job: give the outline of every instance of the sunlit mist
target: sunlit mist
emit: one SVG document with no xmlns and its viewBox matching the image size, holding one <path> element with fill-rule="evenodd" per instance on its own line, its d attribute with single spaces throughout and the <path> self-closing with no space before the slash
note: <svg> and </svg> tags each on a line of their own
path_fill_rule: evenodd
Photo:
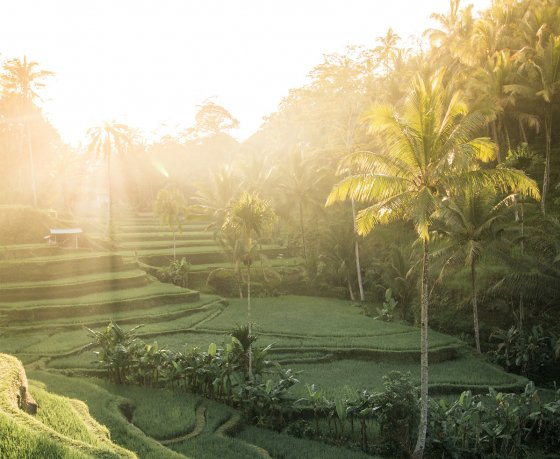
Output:
<svg viewBox="0 0 560 459">
<path fill-rule="evenodd" d="M 450 7 L 448 0 L 379 2 L 370 0 L 328 1 L 270 1 L 248 0 L 199 2 L 172 0 L 157 1 L 111 0 L 94 1 L 54 0 L 47 1 L 20 0 L 4 2 L 0 25 L 1 58 L 21 57 L 26 54 L 56 73 L 43 94 L 45 111 L 66 140 L 75 143 L 82 140 L 86 129 L 104 119 L 116 119 L 142 129 L 149 138 L 176 133 L 191 123 L 198 104 L 210 96 L 229 109 L 241 122 L 236 137 L 247 138 L 261 123 L 262 117 L 271 113 L 290 88 L 302 86 L 311 67 L 320 63 L 323 53 L 342 52 L 347 45 L 374 46 L 376 37 L 383 36 L 390 26 L 406 41 L 413 35 L 419 35 L 430 23 L 430 14 L 435 11 L 444 12 Z M 477 9 L 488 5 L 490 0 L 472 0 Z"/>
</svg>

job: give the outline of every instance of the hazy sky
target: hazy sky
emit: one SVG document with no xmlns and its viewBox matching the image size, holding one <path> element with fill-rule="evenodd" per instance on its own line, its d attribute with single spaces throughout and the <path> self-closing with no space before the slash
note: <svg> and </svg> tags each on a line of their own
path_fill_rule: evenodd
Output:
<svg viewBox="0 0 560 459">
<path fill-rule="evenodd" d="M 75 143 L 83 138 L 88 127 L 113 119 L 143 129 L 149 136 L 192 126 L 196 105 L 209 97 L 227 108 L 242 124 L 237 136 L 242 139 L 258 128 L 263 117 L 271 113 L 290 88 L 302 86 L 309 71 L 322 60 L 322 54 L 343 51 L 347 45 L 375 46 L 375 39 L 392 27 L 403 38 L 418 34 L 432 24 L 428 18 L 433 11 L 446 12 L 449 8 L 449 0 L 122 0 L 1 0 L 0 33 L 0 60 L 27 55 L 28 60 L 38 61 L 42 67 L 56 73 L 42 93 L 44 111 L 66 141 Z M 475 11 L 488 6 L 491 0 L 474 0 Z"/>
</svg>

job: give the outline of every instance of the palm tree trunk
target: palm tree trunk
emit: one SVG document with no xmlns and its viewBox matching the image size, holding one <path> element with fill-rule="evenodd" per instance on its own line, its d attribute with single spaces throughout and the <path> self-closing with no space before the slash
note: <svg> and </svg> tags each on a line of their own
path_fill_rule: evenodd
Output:
<svg viewBox="0 0 560 459">
<path fill-rule="evenodd" d="M 474 333 L 476 349 L 479 354 L 481 353 L 480 341 L 479 328 L 478 309 L 477 300 L 476 279 L 475 262 L 471 260 L 471 277 L 472 299 L 473 309 Z"/>
<path fill-rule="evenodd" d="M 519 126 L 522 137 L 522 140 L 524 143 L 528 143 L 526 133 L 523 122 L 519 118 Z"/>
<path fill-rule="evenodd" d="M 300 224 L 302 241 L 302 245 L 304 257 L 304 259 L 307 263 L 307 254 L 305 238 L 305 229 L 304 225 L 303 208 L 301 201 L 297 204 L 299 204 Z"/>
<path fill-rule="evenodd" d="M 251 274 L 250 270 L 252 265 L 249 262 L 247 269 L 247 304 L 248 310 L 247 308 L 248 316 L 248 334 L 250 338 L 252 332 L 251 311 Z M 253 381 L 252 364 L 252 343 L 249 343 L 248 355 L 249 359 L 249 367 L 248 372 L 250 381 Z"/>
<path fill-rule="evenodd" d="M 17 190 L 19 194 L 23 196 L 25 187 L 24 186 L 23 170 L 25 168 L 22 162 L 25 153 L 25 149 L 24 145 L 25 141 L 24 125 L 21 123 L 19 131 L 19 148 L 20 156 L 17 163 L 18 176 L 17 181 Z"/>
<path fill-rule="evenodd" d="M 112 191 L 111 168 L 111 155 L 109 150 L 109 154 L 107 156 L 107 180 L 108 200 L 107 223 L 107 230 L 109 239 L 112 241 L 114 237 L 113 212 L 113 200 Z"/>
<path fill-rule="evenodd" d="M 421 383 L 420 394 L 421 398 L 420 417 L 417 441 L 413 455 L 413 459 L 422 459 L 424 452 L 426 440 L 428 417 L 428 350 L 429 346 L 428 339 L 428 308 L 429 304 L 428 275 L 429 263 L 428 242 L 427 238 L 423 240 L 422 286 L 421 299 L 421 363 L 420 367 Z"/>
<path fill-rule="evenodd" d="M 36 181 L 34 164 L 33 155 L 33 151 L 31 139 L 31 135 L 29 123 L 28 119 L 25 123 L 26 129 L 26 133 L 28 148 L 29 161 L 30 165 L 31 181 L 32 188 L 33 206 L 37 208 L 37 196 Z"/>
<path fill-rule="evenodd" d="M 546 213 L 546 196 L 549 188 L 550 172 L 551 138 L 552 110 L 552 109 L 549 103 L 547 106 L 545 117 L 545 167 L 544 172 L 542 193 L 541 200 L 541 210 L 544 216 Z"/>
<path fill-rule="evenodd" d="M 524 253 L 524 197 L 521 198 L 520 215 L 521 242 L 520 244 L 521 252 L 522 257 Z M 518 323 L 519 329 L 521 330 L 523 326 L 524 310 L 524 296 L 521 292 L 519 302 L 519 316 Z"/>
<path fill-rule="evenodd" d="M 357 237 L 355 208 L 354 199 L 351 200 L 352 211 L 352 215 L 354 231 L 355 243 L 354 241 L 355 249 L 356 268 L 360 297 L 360 301 L 364 301 L 365 298 L 362 279 L 360 262 L 359 253 L 359 245 Z"/>
<path fill-rule="evenodd" d="M 498 130 L 496 124 L 496 120 L 495 120 L 493 121 L 492 122 L 492 136 L 494 140 L 498 146 L 497 153 L 497 158 L 499 164 L 501 161 L 500 145 L 498 137 Z"/>
<path fill-rule="evenodd" d="M 355 301 L 355 297 L 351 283 L 350 277 L 348 274 L 347 279 L 347 283 L 350 296 L 351 301 Z"/>
</svg>

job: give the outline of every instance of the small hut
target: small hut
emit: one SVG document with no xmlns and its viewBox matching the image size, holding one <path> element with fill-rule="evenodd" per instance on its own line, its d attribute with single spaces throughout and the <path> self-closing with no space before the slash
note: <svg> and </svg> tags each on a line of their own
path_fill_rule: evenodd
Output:
<svg viewBox="0 0 560 459">
<path fill-rule="evenodd" d="M 84 233 L 81 228 L 69 228 L 55 229 L 49 229 L 49 235 L 45 236 L 45 238 L 50 245 L 53 245 L 78 248 L 78 236 Z"/>
</svg>

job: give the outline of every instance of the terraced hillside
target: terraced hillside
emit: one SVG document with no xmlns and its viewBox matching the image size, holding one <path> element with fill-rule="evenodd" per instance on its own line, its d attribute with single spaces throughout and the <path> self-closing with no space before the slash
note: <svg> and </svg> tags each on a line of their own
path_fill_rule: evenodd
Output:
<svg viewBox="0 0 560 459">
<path fill-rule="evenodd" d="M 5 352 L 17 353 L 27 361 L 46 355 L 68 352 L 87 345 L 89 339 L 84 336 L 83 327 L 102 327 L 111 319 L 125 322 L 132 320 L 153 323 L 207 312 L 219 298 L 207 296 L 201 298 L 198 292 L 158 282 L 139 269 L 136 262 L 128 260 L 117 254 L 82 250 L 65 250 L 49 247 L 49 256 L 40 245 L 25 250 L 9 247 L 5 250 L 17 254 L 0 261 L 0 349 Z"/>
<path fill-rule="evenodd" d="M 364 316 L 360 308 L 349 302 L 332 299 L 291 296 L 254 299 L 252 307 L 260 344 L 264 346 L 273 343 L 272 355 L 287 367 L 302 371 L 300 378 L 302 383 L 295 387 L 294 398 L 305 392 L 304 383 L 314 383 L 323 388 L 326 394 L 333 397 L 351 396 L 361 389 L 382 390 L 382 376 L 393 370 L 411 373 L 413 378 L 419 379 L 419 329 L 402 324 L 381 322 Z M 131 325 L 146 324 L 137 333 L 146 341 L 156 340 L 159 346 L 177 350 L 195 346 L 206 348 L 212 342 L 221 343 L 231 329 L 245 320 L 246 310 L 245 300 L 231 299 L 226 303 L 217 301 L 202 295 L 200 302 L 193 303 L 194 313 L 167 320 L 164 316 L 151 323 L 146 323 L 146 316 L 140 318 L 125 314 L 121 317 Z M 457 392 L 467 389 L 484 391 L 490 386 L 503 390 L 520 390 L 527 381 L 482 360 L 460 341 L 447 335 L 430 332 L 431 394 Z M 82 330 L 59 330 L 56 337 L 69 344 L 50 353 L 49 368 L 64 370 L 80 368 L 95 369 L 94 356 L 89 350 L 80 351 L 89 339 Z M 42 345 L 54 346 L 51 342 L 42 341 Z"/>
<path fill-rule="evenodd" d="M 364 458 L 369 456 L 244 425 L 236 411 L 193 395 L 177 394 L 161 389 L 135 388 L 112 385 L 90 376 L 97 373 L 94 353 L 84 326 L 101 331 L 111 318 L 125 328 L 143 325 L 136 331 L 142 339 L 172 349 L 199 346 L 206 349 L 211 342 L 221 343 L 231 329 L 246 321 L 246 301 L 238 299 L 229 300 L 158 282 L 138 268 L 134 250 L 124 251 L 121 238 L 121 249 L 117 254 L 82 250 L 58 250 L 46 246 L 8 247 L 3 250 L 7 255 L 0 263 L 0 352 L 15 354 L 27 365 L 32 378 L 41 382 L 50 391 L 86 402 L 93 417 L 108 428 L 114 441 L 143 458 L 203 458 L 229 457 L 233 459 L 277 457 L 291 458 L 312 457 L 333 457 Z M 273 343 L 273 356 L 286 366 L 302 372 L 291 394 L 297 399 L 306 392 L 305 383 L 318 384 L 329 397 L 352 397 L 361 389 L 378 390 L 382 388 L 382 376 L 393 370 L 408 372 L 418 380 L 419 330 L 407 325 L 377 321 L 364 315 L 361 308 L 350 302 L 333 299 L 292 296 L 253 299 L 252 313 L 261 346 Z M 484 391 L 489 386 L 505 390 L 522 388 L 526 381 L 485 362 L 475 355 L 462 342 L 452 337 L 434 332 L 430 335 L 431 395 L 470 389 Z M 216 266 L 210 263 L 193 266 Z"/>
<path fill-rule="evenodd" d="M 125 257 L 135 257 L 141 262 L 150 266 L 159 267 L 167 265 L 173 256 L 173 233 L 167 226 L 162 226 L 154 215 L 146 213 L 123 219 L 119 227 L 117 243 L 120 253 Z M 176 255 L 178 259 L 184 257 L 190 262 L 189 286 L 197 289 L 204 288 L 208 276 L 212 270 L 220 268 L 231 268 L 233 264 L 221 247 L 215 240 L 212 231 L 208 230 L 208 223 L 200 222 L 183 225 L 182 233 L 175 233 Z M 267 257 L 267 262 L 271 267 L 296 266 L 301 263 L 301 259 L 290 256 L 289 250 L 285 247 L 270 244 L 261 246 L 260 253 Z"/>
</svg>

